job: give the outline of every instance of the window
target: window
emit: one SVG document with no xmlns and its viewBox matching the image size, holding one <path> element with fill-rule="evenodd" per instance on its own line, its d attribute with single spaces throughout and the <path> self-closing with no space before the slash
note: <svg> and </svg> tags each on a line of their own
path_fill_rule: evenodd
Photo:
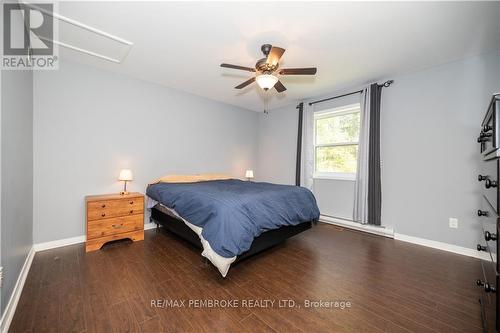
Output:
<svg viewBox="0 0 500 333">
<path fill-rule="evenodd" d="M 315 112 L 314 117 L 314 178 L 330 178 L 355 179 L 357 166 L 358 148 L 360 125 L 360 103 L 327 110 L 320 112 Z"/>
</svg>

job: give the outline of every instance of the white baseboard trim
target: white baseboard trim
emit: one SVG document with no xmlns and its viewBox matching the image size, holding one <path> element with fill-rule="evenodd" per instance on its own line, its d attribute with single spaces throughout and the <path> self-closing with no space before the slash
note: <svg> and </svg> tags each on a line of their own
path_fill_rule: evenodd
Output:
<svg viewBox="0 0 500 333">
<path fill-rule="evenodd" d="M 68 238 L 52 241 L 34 244 L 35 253 L 36 252 L 52 249 L 65 246 L 77 244 L 82 243 L 86 241 L 86 237 L 84 235 Z"/>
<path fill-rule="evenodd" d="M 331 224 L 346 228 L 364 232 L 377 235 L 386 237 L 393 238 L 394 233 L 392 228 L 388 227 L 384 227 L 368 225 L 355 222 L 344 219 L 337 218 L 323 215 L 321 215 L 319 221 L 325 223 Z"/>
<path fill-rule="evenodd" d="M 85 235 L 80 235 L 82 236 L 79 236 L 68 238 L 52 241 L 34 244 L 35 253 L 36 252 L 52 249 L 65 246 L 83 243 L 87 240 Z M 156 228 L 156 224 L 152 223 L 146 223 L 144 226 L 144 230 L 149 230 L 155 228 Z"/>
<path fill-rule="evenodd" d="M 35 254 L 37 252 L 56 248 L 71 245 L 82 243 L 86 242 L 86 235 L 73 237 L 52 241 L 34 244 L 31 248 L 23 265 L 11 295 L 4 312 L 0 320 L 0 333 L 7 333 L 15 312 L 19 300 L 30 268 Z M 146 223 L 144 226 L 144 230 L 148 230 L 156 228 L 156 223 Z"/>
<path fill-rule="evenodd" d="M 489 254 L 484 252 L 480 252 L 476 250 L 455 245 L 406 235 L 394 232 L 392 228 L 382 227 L 378 227 L 360 224 L 352 221 L 325 216 L 320 216 L 320 222 L 326 223 L 382 236 L 393 238 L 397 240 L 463 255 L 476 258 L 483 260 L 490 260 Z M 29 252 L 22 268 L 4 312 L 0 321 L 0 333 L 7 333 L 12 320 L 27 277 L 31 265 L 36 252 L 85 242 L 86 237 L 83 235 L 74 237 L 47 242 L 34 244 Z M 156 223 L 146 223 L 143 230 L 148 230 L 156 228 Z"/>
<path fill-rule="evenodd" d="M 146 223 L 144 226 L 144 230 L 148 230 L 156 228 L 156 224 L 154 223 Z"/>
<path fill-rule="evenodd" d="M 27 256 L 19 274 L 18 278 L 14 287 L 11 295 L 0 320 L 0 333 L 7 333 L 15 313 L 16 308 L 18 303 L 29 271 L 34 257 L 35 251 L 33 245 L 27 255 Z"/>
<path fill-rule="evenodd" d="M 355 230 L 392 238 L 396 240 L 402 241 L 422 246 L 424 246 L 457 254 L 477 258 L 483 260 L 491 260 L 489 253 L 473 249 L 442 242 L 430 240 L 398 233 L 394 232 L 393 228 L 384 228 L 362 224 L 347 220 L 321 215 L 320 218 L 320 222 L 331 224 Z"/>
<path fill-rule="evenodd" d="M 489 253 L 481 251 L 474 249 L 464 247 L 442 242 L 425 239 L 398 233 L 394 233 L 394 239 L 414 244 L 428 247 L 458 254 L 471 257 L 477 258 L 483 260 L 491 260 Z"/>
</svg>

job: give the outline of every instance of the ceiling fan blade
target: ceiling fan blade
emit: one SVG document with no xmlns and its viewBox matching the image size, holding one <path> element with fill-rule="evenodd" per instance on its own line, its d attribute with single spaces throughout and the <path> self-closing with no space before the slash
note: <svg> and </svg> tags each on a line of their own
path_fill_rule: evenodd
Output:
<svg viewBox="0 0 500 333">
<path fill-rule="evenodd" d="M 222 67 L 241 70 L 252 72 L 253 72 L 257 71 L 253 68 L 242 66 L 229 64 L 223 63 L 220 66 Z"/>
<path fill-rule="evenodd" d="M 282 82 L 278 80 L 274 86 L 275 89 L 280 93 L 286 90 L 286 87 L 281 83 Z"/>
<path fill-rule="evenodd" d="M 255 77 L 252 77 L 252 78 L 246 81 L 235 87 L 235 89 L 241 89 L 247 86 L 255 81 Z"/>
<path fill-rule="evenodd" d="M 315 75 L 317 71 L 317 68 L 290 68 L 286 69 L 281 69 L 279 72 L 279 74 L 284 75 Z"/>
<path fill-rule="evenodd" d="M 276 66 L 285 51 L 285 49 L 273 46 L 270 51 L 267 57 L 266 62 L 268 65 L 272 66 Z"/>
</svg>

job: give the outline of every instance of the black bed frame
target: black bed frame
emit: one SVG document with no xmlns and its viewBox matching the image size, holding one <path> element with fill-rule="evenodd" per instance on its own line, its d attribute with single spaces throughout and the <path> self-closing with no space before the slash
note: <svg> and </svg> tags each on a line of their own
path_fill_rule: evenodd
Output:
<svg viewBox="0 0 500 333">
<path fill-rule="evenodd" d="M 268 231 L 255 238 L 249 250 L 238 256 L 234 263 L 238 262 L 242 260 L 281 243 L 287 239 L 306 230 L 311 228 L 313 222 L 305 222 L 298 225 L 288 226 L 284 226 L 278 229 Z M 151 210 L 151 218 L 158 226 L 160 225 L 171 232 L 179 236 L 201 250 L 202 248 L 202 244 L 197 234 L 182 221 L 167 214 L 154 207 Z"/>
</svg>

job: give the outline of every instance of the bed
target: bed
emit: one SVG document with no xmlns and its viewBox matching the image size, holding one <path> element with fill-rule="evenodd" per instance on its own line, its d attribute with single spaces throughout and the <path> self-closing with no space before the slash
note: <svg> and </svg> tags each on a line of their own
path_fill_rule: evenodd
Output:
<svg viewBox="0 0 500 333">
<path fill-rule="evenodd" d="M 224 278 L 232 264 L 266 249 L 310 228 L 312 223 L 319 219 L 319 211 L 313 194 L 303 187 L 244 181 L 236 179 L 223 178 L 223 179 L 178 179 L 159 181 L 149 185 L 147 189 L 148 203 L 152 220 L 196 246 L 203 249 L 202 256 L 208 259 L 219 271 Z"/>
</svg>

